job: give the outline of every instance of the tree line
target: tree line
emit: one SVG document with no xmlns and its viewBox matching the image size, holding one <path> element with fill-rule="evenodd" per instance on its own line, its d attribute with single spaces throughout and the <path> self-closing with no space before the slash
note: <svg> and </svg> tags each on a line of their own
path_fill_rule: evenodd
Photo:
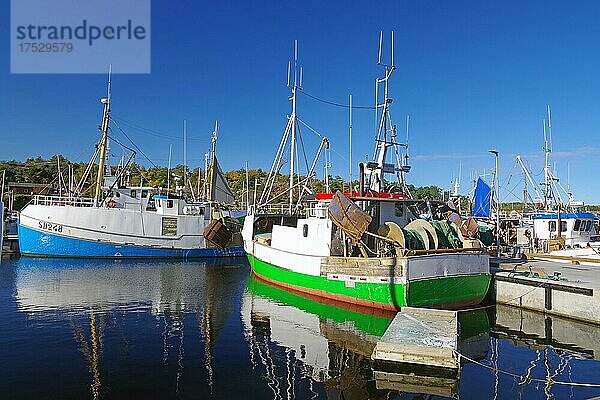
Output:
<svg viewBox="0 0 600 400">
<path fill-rule="evenodd" d="M 45 159 L 41 157 L 30 158 L 25 161 L 12 160 L 8 161 L 0 161 L 0 173 L 5 172 L 5 183 L 27 183 L 47 185 L 51 193 L 57 193 L 59 186 L 59 175 L 62 174 L 60 181 L 68 184 L 70 180 L 76 184 L 81 180 L 87 167 L 87 163 L 79 162 L 72 162 L 60 155 Z M 159 166 L 147 167 L 133 163 L 129 167 L 123 177 L 125 183 L 129 186 L 149 186 L 166 189 L 170 185 L 170 190 L 174 192 L 176 184 L 183 185 L 183 178 L 186 168 L 182 165 L 178 165 L 171 168 L 171 176 L 169 180 L 168 167 Z M 248 171 L 248 188 L 246 188 L 246 169 L 239 169 L 223 172 L 239 204 L 244 204 L 247 197 L 252 204 L 255 186 L 259 197 L 269 172 L 260 169 L 252 169 Z M 408 189 L 414 198 L 427 198 L 431 200 L 439 200 L 448 199 L 450 193 L 435 185 L 417 187 L 413 185 L 408 185 Z M 198 187 L 202 188 L 204 180 L 204 171 L 198 168 L 187 170 L 187 179 L 186 192 L 189 196 L 192 190 L 197 193 Z M 350 191 L 350 185 L 341 176 L 329 176 L 330 191 Z M 273 192 L 278 193 L 285 191 L 289 184 L 287 175 L 278 175 L 275 180 Z M 91 179 L 87 179 L 88 183 L 84 185 L 81 195 L 91 195 L 95 175 L 97 171 L 97 166 L 92 170 Z M 14 208 L 18 210 L 26 204 L 30 196 L 18 194 L 15 198 Z M 321 192 L 325 190 L 325 184 L 323 180 L 314 179 L 312 183 L 314 192 Z M 355 189 L 358 185 L 358 180 L 351 183 Z M 116 174 L 116 167 L 112 167 L 112 172 Z M 281 201 L 285 201 L 284 195 Z"/>
</svg>

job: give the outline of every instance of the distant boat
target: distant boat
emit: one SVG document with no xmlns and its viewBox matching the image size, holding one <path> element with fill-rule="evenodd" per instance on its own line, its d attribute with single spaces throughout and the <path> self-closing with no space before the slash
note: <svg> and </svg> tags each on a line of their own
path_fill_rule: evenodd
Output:
<svg viewBox="0 0 600 400">
<path fill-rule="evenodd" d="M 506 244 L 521 247 L 532 253 L 531 257 L 539 259 L 551 259 L 557 261 L 582 263 L 596 265 L 600 262 L 600 238 L 597 230 L 598 218 L 596 214 L 584 211 L 585 202 L 575 201 L 569 185 L 565 188 L 550 167 L 550 156 L 552 152 L 552 127 L 550 109 L 548 104 L 547 109 L 547 119 L 543 119 L 544 147 L 545 162 L 543 170 L 544 180 L 538 184 L 533 179 L 531 174 L 519 154 L 516 158 L 516 163 L 520 166 L 524 176 L 523 203 L 523 214 L 518 218 L 512 218 L 514 222 L 513 227 L 514 234 L 506 234 Z M 529 198 L 533 206 L 530 211 L 525 211 Z M 528 188 L 533 192 L 535 198 L 530 195 Z M 510 226 L 506 224 L 505 230 L 510 230 Z M 537 189 L 541 185 L 542 191 Z"/>
<path fill-rule="evenodd" d="M 233 202 L 233 194 L 219 166 L 215 153 L 216 132 L 213 136 L 212 162 L 207 174 L 206 190 L 207 198 L 203 201 L 189 202 L 183 195 L 177 196 L 161 193 L 156 188 L 139 186 L 121 186 L 119 180 L 126 170 L 122 168 L 117 176 L 110 176 L 110 168 L 105 171 L 110 113 L 110 79 L 108 97 L 101 100 L 103 105 L 102 136 L 94 156 L 87 167 L 90 172 L 94 169 L 95 160 L 99 153 L 98 173 L 95 185 L 95 197 L 80 197 L 78 193 L 56 196 L 34 196 L 31 202 L 21 211 L 18 229 L 21 255 L 29 256 L 104 258 L 178 258 L 240 256 L 244 254 L 241 244 L 240 223 L 230 215 L 228 204 Z"/>
</svg>

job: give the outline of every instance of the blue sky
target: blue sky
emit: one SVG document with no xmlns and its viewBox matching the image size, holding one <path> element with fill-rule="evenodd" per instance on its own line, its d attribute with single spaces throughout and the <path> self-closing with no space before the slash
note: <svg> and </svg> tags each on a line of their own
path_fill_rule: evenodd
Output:
<svg viewBox="0 0 600 400">
<path fill-rule="evenodd" d="M 201 164 L 216 118 L 220 123 L 219 156 L 224 169 L 241 168 L 246 160 L 252 168 L 268 169 L 291 110 L 286 85 L 287 62 L 293 55 L 293 40 L 298 39 L 306 93 L 337 102 L 347 102 L 350 92 L 356 105 L 372 105 L 374 96 L 374 80 L 382 71 L 376 66 L 379 31 L 395 30 L 397 70 L 391 80 L 392 116 L 403 128 L 406 114 L 410 114 L 412 170 L 408 178 L 413 185 L 436 185 L 448 188 L 462 161 L 462 193 L 468 191 L 472 174 L 493 168 L 493 157 L 486 150 L 496 148 L 500 151 L 503 198 L 514 199 L 509 193 L 521 194 L 521 176 L 516 172 L 507 185 L 508 174 L 518 153 L 529 161 L 535 179 L 541 179 L 542 157 L 542 123 L 548 103 L 552 108 L 556 170 L 566 186 L 568 163 L 571 170 L 570 185 L 578 200 L 600 204 L 600 185 L 595 184 L 599 158 L 600 52 L 600 2 L 588 1 L 523 1 L 483 2 L 479 1 L 299 2 L 205 2 L 182 0 L 171 2 L 152 0 L 152 74 L 113 76 L 113 116 L 176 138 L 181 135 L 183 118 L 188 122 L 188 159 L 191 167 Z M 91 156 L 101 115 L 100 97 L 105 94 L 105 75 L 11 75 L 9 55 L 9 0 L 0 1 L 0 28 L 0 92 L 0 159 L 23 159 L 60 153 L 71 159 L 86 160 Z M 298 116 L 332 141 L 332 174 L 348 177 L 348 110 L 330 107 L 300 95 Z M 182 140 L 151 135 L 134 129 L 124 129 L 156 164 L 166 165 L 169 144 L 173 145 L 173 162 L 182 162 Z M 354 160 L 373 152 L 373 111 L 354 110 Z M 307 147 L 316 147 L 318 138 L 304 129 Z M 113 154 L 120 156 L 122 150 L 113 145 Z M 148 164 L 140 155 L 137 162 Z"/>
</svg>

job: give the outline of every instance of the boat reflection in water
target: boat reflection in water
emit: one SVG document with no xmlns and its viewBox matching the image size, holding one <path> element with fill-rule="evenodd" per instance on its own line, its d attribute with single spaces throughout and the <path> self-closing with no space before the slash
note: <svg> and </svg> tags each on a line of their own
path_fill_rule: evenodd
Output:
<svg viewBox="0 0 600 400">
<path fill-rule="evenodd" d="M 451 396 L 456 392 L 460 372 L 430 369 L 411 365 L 400 366 L 392 370 L 380 371 L 375 370 L 370 358 L 376 343 L 384 333 L 394 317 L 395 313 L 353 306 L 339 302 L 333 302 L 281 289 L 251 276 L 248 282 L 248 288 L 242 303 L 242 321 L 249 345 L 250 359 L 255 369 L 259 369 L 265 377 L 274 399 L 290 398 L 301 387 L 320 396 L 313 383 L 322 383 L 328 398 L 384 398 L 404 392 Z M 461 333 L 459 341 L 460 351 L 475 359 L 484 359 L 487 354 L 489 320 L 484 310 L 458 314 Z"/>
<path fill-rule="evenodd" d="M 125 260 L 118 261 L 45 259 L 20 258 L 17 266 L 15 300 L 18 310 L 28 316 L 28 324 L 40 324 L 60 349 L 61 358 L 72 364 L 78 364 L 77 357 L 68 358 L 73 352 L 69 342 L 81 353 L 89 371 L 90 386 L 92 398 L 138 397 L 169 397 L 178 392 L 183 370 L 184 344 L 184 324 L 188 343 L 186 349 L 197 352 L 188 342 L 202 342 L 200 353 L 204 360 L 195 364 L 203 364 L 205 380 L 200 390 L 212 389 L 213 363 L 211 354 L 220 332 L 235 306 L 231 296 L 243 290 L 248 266 L 243 258 L 213 259 L 191 262 L 145 262 Z M 69 341 L 55 332 L 65 325 L 70 326 L 73 340 Z M 63 397 L 79 397 L 81 384 L 74 385 Z M 69 382 L 60 385 L 68 387 Z"/>
</svg>

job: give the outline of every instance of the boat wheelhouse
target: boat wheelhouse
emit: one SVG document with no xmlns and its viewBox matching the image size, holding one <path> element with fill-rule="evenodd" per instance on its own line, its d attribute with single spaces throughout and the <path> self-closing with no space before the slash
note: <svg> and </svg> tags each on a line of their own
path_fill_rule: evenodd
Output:
<svg viewBox="0 0 600 400">
<path fill-rule="evenodd" d="M 534 226 L 535 238 L 543 242 L 562 237 L 565 241 L 564 246 L 573 248 L 580 247 L 586 247 L 593 244 L 598 244 L 598 238 L 596 230 L 596 223 L 599 219 L 595 214 L 588 212 L 574 212 L 572 213 L 551 213 L 535 215 L 532 217 Z M 539 246 L 547 248 L 547 245 L 541 244 Z M 558 230 L 560 225 L 560 235 Z"/>
</svg>

